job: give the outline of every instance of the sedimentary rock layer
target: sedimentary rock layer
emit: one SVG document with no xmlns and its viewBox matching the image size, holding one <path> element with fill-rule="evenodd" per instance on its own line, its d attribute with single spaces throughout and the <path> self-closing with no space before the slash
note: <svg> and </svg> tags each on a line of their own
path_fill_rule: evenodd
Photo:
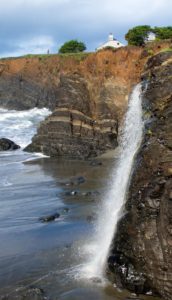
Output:
<svg viewBox="0 0 172 300">
<path fill-rule="evenodd" d="M 58 108 L 54 110 L 53 114 L 44 121 L 38 130 L 37 135 L 33 139 L 32 144 L 28 146 L 25 150 L 28 151 L 33 151 L 42 152 L 48 155 L 53 156 L 62 156 L 86 158 L 90 156 L 95 156 L 99 153 L 101 153 L 108 149 L 115 147 L 117 142 L 117 136 L 118 124 L 116 120 L 112 119 L 103 119 L 95 120 L 79 111 L 65 108 Z"/>
<path fill-rule="evenodd" d="M 51 109 L 53 114 L 42 123 L 37 135 L 34 138 L 31 146 L 26 149 L 29 151 L 42 151 L 46 154 L 53 156 L 59 155 L 77 157 L 87 157 L 96 155 L 105 151 L 116 147 L 117 143 L 118 128 L 121 122 L 127 107 L 128 101 L 128 96 L 132 88 L 140 79 L 140 75 L 143 69 L 144 64 L 150 55 L 149 51 L 159 51 L 169 43 L 164 43 L 151 44 L 149 48 L 131 47 L 124 47 L 114 51 L 108 50 L 90 54 L 58 55 L 27 57 L 15 59 L 0 60 L 0 105 L 6 108 L 21 110 L 36 107 L 47 107 Z"/>
<path fill-rule="evenodd" d="M 142 291 L 146 289 L 146 285 L 155 289 L 166 299 L 171 299 L 172 291 L 172 52 L 169 51 L 160 53 L 149 60 L 142 78 L 148 80 L 148 87 L 143 100 L 145 123 L 146 121 L 145 137 L 139 154 L 137 160 L 137 164 L 131 184 L 128 200 L 126 204 L 126 213 L 119 223 L 118 230 L 114 243 L 113 254 L 110 264 L 111 269 L 120 270 L 120 266 L 124 266 L 126 272 L 118 272 L 122 280 L 125 285 L 132 289 L 137 286 Z M 118 262 L 115 256 L 115 252 L 118 257 Z"/>
</svg>

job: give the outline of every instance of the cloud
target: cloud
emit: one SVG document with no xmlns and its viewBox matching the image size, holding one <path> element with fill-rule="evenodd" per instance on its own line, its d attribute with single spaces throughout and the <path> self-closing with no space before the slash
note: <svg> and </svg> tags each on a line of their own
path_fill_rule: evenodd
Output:
<svg viewBox="0 0 172 300">
<path fill-rule="evenodd" d="M 94 50 L 98 44 L 106 39 L 109 32 L 112 31 L 119 40 L 124 41 L 124 36 L 128 29 L 135 25 L 144 24 L 149 24 L 153 26 L 165 26 L 171 24 L 172 0 L 143 0 L 141 1 L 135 0 L 61 0 L 0 0 L 0 28 L 1 32 L 0 37 L 0 56 L 10 54 L 20 55 L 26 53 L 37 52 L 44 53 L 48 47 L 53 52 L 57 51 L 57 48 L 64 42 L 69 39 L 77 38 L 86 42 L 89 50 Z M 38 46 L 38 41 L 42 42 Z"/>
<path fill-rule="evenodd" d="M 30 54 L 47 53 L 47 51 L 53 47 L 55 43 L 54 42 L 53 38 L 49 36 L 37 36 L 30 39 L 22 40 L 18 40 L 20 41 L 14 40 L 12 44 L 13 45 L 6 43 L 4 49 L 1 54 L 1 57 L 6 57 L 6 56 L 10 57 L 15 56 L 21 56 L 26 54 Z"/>
</svg>

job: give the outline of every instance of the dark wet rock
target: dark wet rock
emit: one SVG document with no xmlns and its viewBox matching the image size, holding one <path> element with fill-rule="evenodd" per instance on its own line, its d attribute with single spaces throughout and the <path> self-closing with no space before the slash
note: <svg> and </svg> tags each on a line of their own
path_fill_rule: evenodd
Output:
<svg viewBox="0 0 172 300">
<path fill-rule="evenodd" d="M 130 296 L 126 298 L 124 299 L 126 300 L 143 300 L 136 295 L 132 295 L 134 296 Z"/>
<path fill-rule="evenodd" d="M 10 293 L 10 295 L 1 296 L 0 299 L 1 300 L 50 300 L 50 298 L 46 297 L 44 291 L 41 289 L 34 287 L 32 287 L 27 289 L 23 288 L 19 289 L 15 292 L 14 293 Z"/>
<path fill-rule="evenodd" d="M 102 162 L 97 160 L 94 160 L 90 162 L 90 166 L 100 166 L 104 164 Z"/>
<path fill-rule="evenodd" d="M 70 191 L 69 191 L 65 193 L 67 197 L 68 196 L 76 196 L 78 193 L 78 191 L 74 190 Z"/>
<path fill-rule="evenodd" d="M 85 191 L 87 192 L 82 192 L 81 195 L 84 196 L 88 197 L 91 196 L 96 196 L 100 194 L 98 191 Z"/>
<path fill-rule="evenodd" d="M 120 286 L 124 286 L 129 290 L 137 294 L 146 294 L 149 290 L 150 292 L 150 287 L 144 274 L 137 272 L 130 260 L 126 257 L 125 257 L 123 253 L 118 252 L 113 255 L 110 256 L 108 260 L 108 265 L 109 269 L 114 275 L 113 281 L 114 280 Z M 121 284 L 118 283 L 120 282 Z"/>
<path fill-rule="evenodd" d="M 86 191 L 82 192 L 77 190 L 71 190 L 73 191 L 68 191 L 64 194 L 67 196 L 77 196 L 90 197 L 94 197 L 100 195 L 100 192 L 96 191 Z"/>
<path fill-rule="evenodd" d="M 66 182 L 61 183 L 66 186 L 76 186 L 84 183 L 86 180 L 83 176 L 77 176 L 72 178 L 70 178 L 72 179 Z M 74 195 L 75 193 L 77 191 L 72 191 L 72 194 L 74 192 Z"/>
<path fill-rule="evenodd" d="M 112 254 L 121 253 L 119 264 L 114 261 L 110 258 L 109 268 L 122 283 L 126 287 L 133 290 L 137 278 L 139 292 L 145 293 L 145 285 L 154 292 L 157 292 L 165 299 L 171 300 L 172 290 L 172 253 L 171 249 L 172 245 L 172 153 L 171 145 L 172 135 L 172 52 L 168 53 L 161 53 L 150 59 L 147 64 L 145 77 L 149 80 L 148 87 L 144 96 L 143 103 L 144 109 L 150 112 L 150 116 L 143 141 L 143 146 L 137 156 L 138 163 L 135 168 L 128 195 L 128 199 L 125 206 L 126 214 L 118 223 L 118 229 L 113 243 Z M 121 266 L 124 266 L 124 275 L 122 272 Z M 127 257 L 128 263 L 125 262 Z"/>
<path fill-rule="evenodd" d="M 4 138 L 0 138 L 0 151 L 16 150 L 20 148 L 20 146 L 16 144 L 12 141 L 10 139 Z"/>
<path fill-rule="evenodd" d="M 86 218 L 89 223 L 93 223 L 95 221 L 96 217 L 96 215 L 94 214 L 87 216 L 87 218 Z"/>
<path fill-rule="evenodd" d="M 44 223 L 53 221 L 59 218 L 60 216 L 60 214 L 58 213 L 56 213 L 51 215 L 40 217 L 39 220 L 40 221 Z"/>
<path fill-rule="evenodd" d="M 71 244 L 67 244 L 66 243 L 65 248 L 68 249 L 72 248 L 72 245 Z"/>
<path fill-rule="evenodd" d="M 30 144 L 26 146 L 23 150 L 23 151 L 28 152 L 33 152 L 37 153 L 41 152 L 41 151 L 40 147 L 34 144 Z"/>
<path fill-rule="evenodd" d="M 69 208 L 68 207 L 64 207 L 66 208 L 63 208 L 62 212 L 63 210 L 63 213 L 68 213 L 69 212 Z"/>
</svg>

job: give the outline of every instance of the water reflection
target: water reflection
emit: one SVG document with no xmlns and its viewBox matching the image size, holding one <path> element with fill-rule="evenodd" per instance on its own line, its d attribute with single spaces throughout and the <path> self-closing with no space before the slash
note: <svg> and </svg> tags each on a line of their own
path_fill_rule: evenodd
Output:
<svg viewBox="0 0 172 300">
<path fill-rule="evenodd" d="M 22 164 L 16 164 L 11 177 L 12 186 L 4 187 L 0 189 L 1 195 L 0 205 L 2 209 L 0 215 L 0 237 L 1 241 L 0 254 L 0 296 L 10 292 L 9 300 L 22 292 L 15 288 L 23 287 L 26 288 L 32 285 L 43 289 L 50 299 L 78 300 L 95 299 L 101 300 L 120 299 L 125 299 L 128 294 L 124 291 L 120 292 L 110 285 L 103 287 L 98 283 L 89 283 L 78 280 L 76 275 L 78 268 L 82 265 L 84 253 L 79 252 L 83 243 L 93 230 L 94 224 L 100 201 L 107 191 L 110 178 L 115 161 L 111 160 L 102 160 L 103 164 L 98 166 L 93 166 L 87 161 L 76 161 L 61 159 L 51 159 L 44 158 L 32 161 L 28 161 Z M 58 211 L 61 217 L 54 222 L 46 223 L 40 222 L 39 218 L 53 213 Z M 86 180 L 80 184 L 70 184 L 72 178 L 82 177 Z M 71 191 L 78 191 L 72 195 Z"/>
</svg>

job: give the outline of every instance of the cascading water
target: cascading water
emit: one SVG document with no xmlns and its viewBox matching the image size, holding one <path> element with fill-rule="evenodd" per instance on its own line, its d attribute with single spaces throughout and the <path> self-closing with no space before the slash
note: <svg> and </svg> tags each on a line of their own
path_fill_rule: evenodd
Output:
<svg viewBox="0 0 172 300">
<path fill-rule="evenodd" d="M 99 212 L 99 218 L 94 237 L 93 236 L 94 242 L 84 247 L 90 250 L 88 261 L 81 271 L 81 277 L 92 278 L 98 277 L 102 279 L 104 278 L 105 268 L 111 244 L 113 238 L 115 233 L 120 211 L 126 199 L 126 194 L 127 192 L 135 156 L 141 143 L 143 128 L 142 114 L 141 95 L 141 84 L 138 84 L 134 89 L 130 97 L 129 104 L 124 123 L 123 131 L 121 136 L 120 149 L 120 153 L 118 162 L 114 172 L 112 175 L 112 180 L 108 195 L 106 195 L 106 199 L 103 199 L 100 211 Z"/>
</svg>

